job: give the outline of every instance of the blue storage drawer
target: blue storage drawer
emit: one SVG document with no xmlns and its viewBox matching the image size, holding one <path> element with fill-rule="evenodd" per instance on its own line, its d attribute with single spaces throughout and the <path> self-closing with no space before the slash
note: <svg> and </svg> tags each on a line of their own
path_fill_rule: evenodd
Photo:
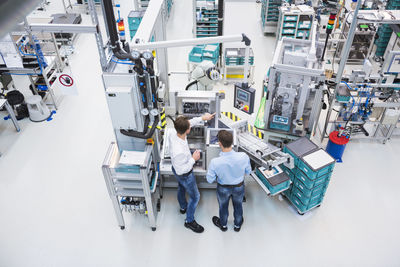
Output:
<svg viewBox="0 0 400 267">
<path fill-rule="evenodd" d="M 296 177 L 294 172 L 290 169 L 283 165 L 281 167 L 284 172 L 288 175 L 291 180 L 291 181 L 295 181 Z"/>
<path fill-rule="evenodd" d="M 128 25 L 131 26 L 136 27 L 140 25 L 142 18 L 128 18 Z"/>
<path fill-rule="evenodd" d="M 322 192 L 311 196 L 312 197 L 307 197 L 300 189 L 295 186 L 294 186 L 292 190 L 292 195 L 297 197 L 303 204 L 307 206 L 322 199 L 324 195 Z"/>
<path fill-rule="evenodd" d="M 288 198 L 290 199 L 291 197 L 291 195 L 293 184 L 290 184 L 289 188 L 287 190 L 283 191 L 283 192 L 282 194 Z"/>
<path fill-rule="evenodd" d="M 302 182 L 307 188 L 311 189 L 320 185 L 327 184 L 329 181 L 332 174 L 331 172 L 324 175 L 320 177 L 313 179 L 312 179 L 306 175 L 301 170 L 296 168 L 295 171 L 296 178 Z"/>
<path fill-rule="evenodd" d="M 298 161 L 298 168 L 311 179 L 315 179 L 324 175 L 328 173 L 332 172 L 336 161 L 326 152 L 322 148 L 316 151 L 308 154 L 302 157 L 300 161 Z"/>
<path fill-rule="evenodd" d="M 283 25 L 284 28 L 296 28 L 296 22 L 284 22 Z"/>
<path fill-rule="evenodd" d="M 298 28 L 301 29 L 306 29 L 306 30 L 311 28 L 311 21 L 300 21 L 298 25 Z"/>
<path fill-rule="evenodd" d="M 189 54 L 189 61 L 194 62 L 201 62 L 203 60 L 202 55 L 202 47 L 196 46 L 194 47 L 193 48 Z"/>
<path fill-rule="evenodd" d="M 217 45 L 206 45 L 203 50 L 202 53 L 203 57 L 216 58 L 218 58 L 219 54 L 219 46 Z"/>
<path fill-rule="evenodd" d="M 298 16 L 296 15 L 290 15 L 288 16 L 284 16 L 284 22 L 286 22 L 290 21 L 290 22 L 294 21 L 298 22 L 297 21 Z"/>
<path fill-rule="evenodd" d="M 272 171 L 276 171 L 277 175 L 267 178 L 263 173 L 264 171 L 268 171 L 263 167 L 257 167 L 256 170 L 256 174 L 259 179 L 268 189 L 271 193 L 273 195 L 284 190 L 288 189 L 290 185 L 290 179 L 288 175 L 284 172 L 281 172 L 278 167 L 274 167 Z"/>
<path fill-rule="evenodd" d="M 309 38 L 310 31 L 308 30 L 298 30 L 296 36 L 296 37 L 301 38 L 303 38 L 305 35 L 305 38 Z"/>
<path fill-rule="evenodd" d="M 144 11 L 131 11 L 128 15 L 128 25 L 134 27 L 138 27 L 140 24 L 143 17 L 145 13 Z"/>
<path fill-rule="evenodd" d="M 301 213 L 303 213 L 307 211 L 307 207 L 309 206 L 303 204 L 297 197 L 292 194 L 290 198 L 291 201 L 296 207 L 299 211 Z"/>
<path fill-rule="evenodd" d="M 282 34 L 295 34 L 295 31 L 297 30 L 293 29 L 282 29 Z"/>
<path fill-rule="evenodd" d="M 327 184 L 325 183 L 310 189 L 304 185 L 305 184 L 300 181 L 302 180 L 296 179 L 296 181 L 294 181 L 294 185 L 307 197 L 312 197 L 312 196 L 320 194 L 324 194 L 326 190 L 327 186 Z"/>
<path fill-rule="evenodd" d="M 294 195 L 292 194 L 290 198 L 291 201 L 296 207 L 299 211 L 300 213 L 304 213 L 312 209 L 321 204 L 323 199 L 316 199 L 311 202 L 307 205 L 306 205 Z"/>
</svg>

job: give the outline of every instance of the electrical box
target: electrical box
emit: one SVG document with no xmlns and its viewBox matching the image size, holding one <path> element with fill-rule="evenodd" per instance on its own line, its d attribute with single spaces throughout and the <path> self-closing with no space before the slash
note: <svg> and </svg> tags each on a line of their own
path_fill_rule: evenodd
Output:
<svg viewBox="0 0 400 267">
<path fill-rule="evenodd" d="M 234 88 L 235 92 L 234 97 L 234 107 L 246 113 L 251 114 L 254 112 L 254 108 L 255 94 L 256 90 L 253 88 L 247 87 L 247 84 L 236 83 Z"/>
<path fill-rule="evenodd" d="M 117 129 L 137 130 L 137 123 L 136 116 L 140 113 L 137 108 L 137 104 L 135 104 L 132 87 L 108 87 L 106 91 L 106 97 L 108 104 L 111 118 L 114 129 L 119 130 Z"/>
</svg>

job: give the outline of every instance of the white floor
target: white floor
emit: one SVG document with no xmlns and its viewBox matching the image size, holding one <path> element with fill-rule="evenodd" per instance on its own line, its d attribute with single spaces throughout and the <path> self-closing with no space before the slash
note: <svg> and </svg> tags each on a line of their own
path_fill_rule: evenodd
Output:
<svg viewBox="0 0 400 267">
<path fill-rule="evenodd" d="M 0 267 L 23 266 L 400 266 L 400 211 L 399 179 L 398 170 L 400 139 L 393 139 L 385 145 L 366 141 L 352 141 L 347 147 L 342 164 L 337 164 L 323 206 L 301 217 L 285 200 L 267 197 L 254 182 L 247 185 L 247 201 L 244 205 L 245 223 L 240 233 L 233 232 L 231 218 L 228 232 L 223 233 L 212 224 L 211 219 L 218 211 L 215 193 L 211 190 L 201 191 L 201 199 L 196 214 L 197 221 L 205 226 L 204 234 L 195 234 L 183 227 L 184 216 L 179 214 L 174 190 L 167 190 L 163 199 L 156 232 L 152 232 L 145 216 L 126 214 L 127 227 L 123 232 L 118 227 L 100 168 L 108 145 L 114 138 L 104 95 L 94 37 L 89 35 L 81 35 L 76 44 L 76 51 L 71 61 L 71 66 L 79 87 L 79 97 L 65 97 L 53 121 L 34 124 L 27 120 L 21 122 L 22 132 L 16 134 L 9 120 L 0 122 L 0 149 L 3 155 L 0 159 Z M 260 95 L 262 79 L 273 56 L 274 38 L 262 36 L 259 24 L 260 5 L 254 3 L 226 2 L 226 34 L 246 32 L 252 40 L 256 59 L 255 87 Z M 191 37 L 191 17 L 190 0 L 176 0 L 168 25 L 169 39 Z M 170 71 L 186 69 L 187 50 L 170 50 Z M 225 110 L 232 111 L 232 98 L 228 97 L 223 106 Z M 185 87 L 176 82 L 180 78 L 172 78 L 172 86 Z M 225 87 L 227 95 L 231 95 L 232 87 Z"/>
</svg>

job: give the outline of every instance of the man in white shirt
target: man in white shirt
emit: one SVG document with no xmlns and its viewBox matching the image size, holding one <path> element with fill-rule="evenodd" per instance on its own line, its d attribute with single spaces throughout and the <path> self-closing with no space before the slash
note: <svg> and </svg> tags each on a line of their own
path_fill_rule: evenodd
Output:
<svg viewBox="0 0 400 267">
<path fill-rule="evenodd" d="M 180 207 L 181 214 L 188 213 L 184 225 L 184 226 L 198 233 L 204 232 L 204 228 L 195 221 L 194 216 L 195 211 L 200 198 L 200 194 L 198 190 L 196 180 L 193 171 L 193 166 L 200 158 L 200 151 L 196 150 L 193 154 L 191 154 L 186 137 L 190 133 L 191 127 L 197 125 L 202 121 L 211 120 L 215 114 L 206 113 L 201 117 L 197 117 L 190 120 L 183 116 L 178 117 L 174 122 L 174 126 L 176 133 L 171 134 L 169 138 L 169 149 L 172 165 L 172 170 L 178 182 L 178 192 L 177 196 Z M 188 193 L 189 197 L 189 201 L 187 202 L 185 193 Z"/>
</svg>

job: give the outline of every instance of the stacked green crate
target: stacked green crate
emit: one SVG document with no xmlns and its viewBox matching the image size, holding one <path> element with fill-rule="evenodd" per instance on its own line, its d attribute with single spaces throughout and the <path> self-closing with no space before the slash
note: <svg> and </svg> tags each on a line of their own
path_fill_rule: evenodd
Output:
<svg viewBox="0 0 400 267">
<path fill-rule="evenodd" d="M 145 11 L 131 11 L 128 16 L 128 24 L 131 40 L 132 40 L 136 33 L 139 27 L 143 17 L 145 13 Z"/>
<path fill-rule="evenodd" d="M 376 56 L 380 57 L 384 55 L 387 46 L 391 37 L 392 32 L 393 32 L 389 24 L 384 24 L 378 28 L 377 35 L 380 37 L 374 41 L 377 47 L 375 54 Z M 387 3 L 386 10 L 399 10 L 400 8 L 400 0 L 389 0 Z"/>
<path fill-rule="evenodd" d="M 280 7 L 279 19 L 277 35 L 279 40 L 283 37 L 287 37 L 301 39 L 309 39 L 311 31 L 313 21 L 314 11 L 311 7 L 307 6 L 302 6 L 301 10 L 298 6 L 293 5 L 289 6 L 284 6 Z"/>
<path fill-rule="evenodd" d="M 262 25 L 264 26 L 268 24 L 270 22 L 278 22 L 279 18 L 279 8 L 282 4 L 282 0 L 263 0 L 262 3 L 261 13 Z"/>
<path fill-rule="evenodd" d="M 334 166 L 335 161 L 329 154 L 305 137 L 303 137 L 285 146 L 283 150 L 284 152 L 289 154 L 293 157 L 295 168 L 291 169 L 283 167 L 283 170 L 291 177 L 292 185 L 288 190 L 284 192 L 285 196 L 289 199 L 301 215 L 312 209 L 319 206 L 322 202 L 330 180 Z"/>
<path fill-rule="evenodd" d="M 189 61 L 199 63 L 203 61 L 210 61 L 214 63 L 212 64 L 216 64 L 218 60 L 219 56 L 219 45 L 217 44 L 210 44 L 206 45 L 198 45 L 194 47 L 193 48 L 189 54 Z"/>
<path fill-rule="evenodd" d="M 196 37 L 213 37 L 218 36 L 218 6 L 216 5 L 214 0 L 205 0 L 207 1 L 201 0 L 202 1 L 196 0 L 196 3 L 200 3 L 196 7 Z M 205 7 L 204 5 L 205 2 Z"/>
</svg>

